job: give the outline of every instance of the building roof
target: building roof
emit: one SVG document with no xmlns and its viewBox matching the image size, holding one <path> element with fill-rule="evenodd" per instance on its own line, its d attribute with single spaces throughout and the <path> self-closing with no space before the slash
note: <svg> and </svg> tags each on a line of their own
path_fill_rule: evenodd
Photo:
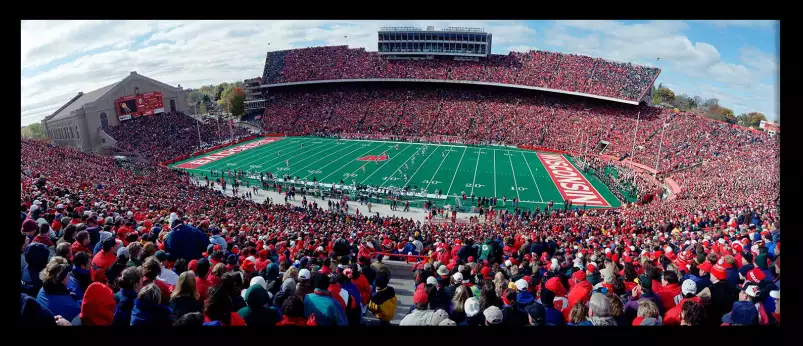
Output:
<svg viewBox="0 0 803 346">
<path fill-rule="evenodd" d="M 87 93 L 81 93 L 75 98 L 60 108 L 50 116 L 44 120 L 57 120 L 69 117 L 71 112 L 83 107 L 86 103 L 94 102 L 123 80 L 111 84 Z"/>
</svg>

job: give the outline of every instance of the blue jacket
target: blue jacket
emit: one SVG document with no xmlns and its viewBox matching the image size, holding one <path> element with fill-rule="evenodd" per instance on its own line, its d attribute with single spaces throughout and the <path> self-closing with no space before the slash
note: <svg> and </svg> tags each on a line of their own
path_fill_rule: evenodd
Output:
<svg viewBox="0 0 803 346">
<path fill-rule="evenodd" d="M 737 269 L 731 268 L 727 268 L 726 271 L 726 281 L 730 284 L 735 286 L 739 285 L 741 281 L 739 277 L 739 273 Z"/>
<path fill-rule="evenodd" d="M 21 325 L 36 326 L 56 326 L 54 314 L 40 304 L 33 298 L 21 292 L 21 302 L 20 300 L 21 313 L 19 322 Z"/>
<path fill-rule="evenodd" d="M 165 251 L 176 256 L 176 258 L 183 258 L 188 261 L 200 259 L 202 254 L 210 243 L 207 236 L 196 228 L 188 225 L 181 224 L 172 229 L 165 238 Z"/>
<path fill-rule="evenodd" d="M 308 318 L 314 313 L 317 326 L 347 326 L 348 322 L 344 311 L 339 304 L 331 296 L 323 294 L 311 293 L 304 296 L 304 316 Z M 316 289 L 316 293 L 321 291 Z"/>
<path fill-rule="evenodd" d="M 689 279 L 695 282 L 697 289 L 696 295 L 697 294 L 698 294 L 704 289 L 710 286 L 711 284 L 710 278 L 707 274 L 705 277 L 701 277 L 690 274 L 686 274 L 682 279 L 681 282 L 687 280 L 685 279 Z"/>
<path fill-rule="evenodd" d="M 81 301 L 77 299 L 61 284 L 48 284 L 40 289 L 36 299 L 39 304 L 51 311 L 54 315 L 60 315 L 65 319 L 70 321 L 80 313 L 81 307 Z"/>
<path fill-rule="evenodd" d="M 155 304 L 137 299 L 135 299 L 132 311 L 130 326 L 170 326 L 172 325 L 170 308 L 165 305 L 159 304 Z"/>
<path fill-rule="evenodd" d="M 81 269 L 74 266 L 73 265 L 73 269 L 68 278 L 67 288 L 70 292 L 74 293 L 79 300 L 83 298 L 84 293 L 88 287 L 91 282 L 90 271 L 85 269 Z"/>
<path fill-rule="evenodd" d="M 117 304 L 114 311 L 114 317 L 112 326 L 130 326 L 132 312 L 135 300 L 137 296 L 137 292 L 127 289 L 122 289 L 115 294 L 115 300 Z"/>
<path fill-rule="evenodd" d="M 552 325 L 556 326 L 560 326 L 564 325 L 564 318 L 562 313 L 556 309 L 552 307 L 545 307 L 546 313 L 546 317 L 545 322 Z"/>
<path fill-rule="evenodd" d="M 22 292 L 30 296 L 37 296 L 42 286 L 42 282 L 39 277 L 39 273 L 44 269 L 48 261 L 50 253 L 46 245 L 39 243 L 30 243 L 25 250 L 24 255 L 27 265 L 22 271 L 21 280 L 23 284 Z"/>
<path fill-rule="evenodd" d="M 221 249 L 225 250 L 226 248 L 227 250 L 227 244 L 224 238 L 217 234 L 210 237 L 209 238 L 210 244 L 213 244 L 220 245 Z"/>
</svg>

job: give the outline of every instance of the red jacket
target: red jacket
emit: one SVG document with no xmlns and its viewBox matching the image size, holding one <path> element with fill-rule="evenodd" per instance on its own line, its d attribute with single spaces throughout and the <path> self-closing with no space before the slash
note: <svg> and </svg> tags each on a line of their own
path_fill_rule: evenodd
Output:
<svg viewBox="0 0 803 346">
<path fill-rule="evenodd" d="M 683 304 L 688 300 L 693 301 L 697 303 L 701 302 L 700 298 L 696 296 L 693 297 L 681 299 L 677 304 L 666 312 L 663 321 L 663 325 L 672 326 L 680 326 L 681 319 L 680 318 L 681 313 Z"/>
<path fill-rule="evenodd" d="M 196 289 L 199 295 L 199 296 L 198 300 L 203 304 L 208 296 L 208 292 L 210 288 L 209 282 L 206 280 L 202 278 L 198 277 L 196 277 Z"/>
<path fill-rule="evenodd" d="M 100 282 L 105 284 L 107 281 L 105 273 L 107 269 L 113 265 L 116 261 L 118 257 L 114 253 L 101 250 L 98 254 L 95 255 L 92 261 L 91 270 L 91 278 L 93 282 Z"/>
<path fill-rule="evenodd" d="M 588 281 L 584 280 L 575 284 L 569 292 L 567 297 L 569 306 L 566 309 L 570 311 L 576 303 L 580 303 L 585 304 L 590 298 L 589 296 L 593 288 L 591 284 Z"/>
<path fill-rule="evenodd" d="M 362 305 L 367 306 L 371 296 L 371 287 L 365 276 L 362 273 L 357 279 L 353 280 L 354 283 L 357 287 L 361 297 Z"/>
<path fill-rule="evenodd" d="M 77 241 L 72 242 L 72 245 L 70 245 L 70 249 L 74 257 L 78 252 L 82 251 L 88 253 L 90 254 L 88 255 L 92 255 L 92 250 L 87 249 L 85 246 L 81 245 L 80 241 L 75 240 Z"/>
<path fill-rule="evenodd" d="M 34 242 L 41 243 L 49 247 L 54 246 L 53 242 L 52 242 L 48 236 L 43 236 L 40 234 L 35 236 L 32 242 Z"/>
<path fill-rule="evenodd" d="M 668 311 L 670 309 L 675 306 L 675 302 L 674 298 L 681 294 L 681 289 L 680 285 L 675 283 L 676 284 L 670 284 L 661 288 L 661 289 L 656 291 L 656 295 L 660 298 L 663 304 L 664 311 Z"/>
<path fill-rule="evenodd" d="M 290 317 L 286 315 L 283 315 L 282 320 L 276 323 L 277 326 L 307 326 L 307 318 L 301 317 Z"/>
</svg>

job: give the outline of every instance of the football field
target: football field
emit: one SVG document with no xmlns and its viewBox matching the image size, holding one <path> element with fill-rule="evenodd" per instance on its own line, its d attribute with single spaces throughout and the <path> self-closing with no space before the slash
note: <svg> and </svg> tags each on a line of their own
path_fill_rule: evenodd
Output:
<svg viewBox="0 0 803 346">
<path fill-rule="evenodd" d="M 575 206 L 616 208 L 622 204 L 595 176 L 582 174 L 574 165 L 573 161 L 562 155 L 505 147 L 486 147 L 444 144 L 433 144 L 362 140 L 342 140 L 312 137 L 265 137 L 178 162 L 170 166 L 208 176 L 211 170 L 241 170 L 251 173 L 251 178 L 258 183 L 260 172 L 271 172 L 278 176 L 289 175 L 311 183 L 314 179 L 325 187 L 335 184 L 365 184 L 382 188 L 410 186 L 421 197 L 436 201 L 439 205 L 453 203 L 454 195 L 466 194 L 470 197 L 463 205 L 471 205 L 470 196 L 499 198 L 496 208 L 502 207 L 502 197 L 508 197 L 504 207 L 509 208 L 514 197 L 520 201 L 520 207 L 535 209 L 538 205 L 542 210 L 551 200 L 560 207 L 565 198 L 572 199 Z"/>
</svg>

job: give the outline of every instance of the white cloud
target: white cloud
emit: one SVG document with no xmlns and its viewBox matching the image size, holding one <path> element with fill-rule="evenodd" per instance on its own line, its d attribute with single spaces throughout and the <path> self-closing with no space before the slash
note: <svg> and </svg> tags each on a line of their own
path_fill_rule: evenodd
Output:
<svg viewBox="0 0 803 346">
<path fill-rule="evenodd" d="M 700 22 L 712 25 L 718 28 L 737 27 L 756 28 L 760 28 L 769 29 L 777 26 L 779 22 L 775 20 L 702 20 Z"/>
</svg>

